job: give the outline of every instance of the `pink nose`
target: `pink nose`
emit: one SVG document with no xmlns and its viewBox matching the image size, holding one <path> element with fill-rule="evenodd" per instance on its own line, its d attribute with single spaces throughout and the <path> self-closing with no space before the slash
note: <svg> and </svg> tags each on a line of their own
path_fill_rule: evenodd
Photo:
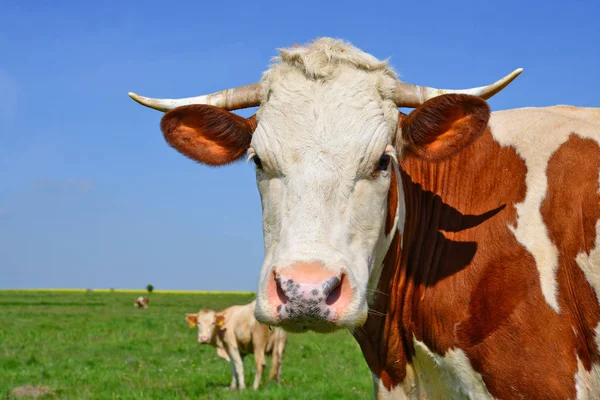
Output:
<svg viewBox="0 0 600 400">
<path fill-rule="evenodd" d="M 299 322 L 320 321 L 334 322 L 349 304 L 351 299 L 352 290 L 345 274 L 335 273 L 327 269 L 320 263 L 296 263 L 290 267 L 276 270 L 267 285 L 267 295 L 270 303 L 275 310 L 280 321 L 295 321 Z"/>
<path fill-rule="evenodd" d="M 209 340 L 209 338 L 205 336 L 201 336 L 199 339 L 199 342 L 203 343 L 207 343 Z"/>
</svg>

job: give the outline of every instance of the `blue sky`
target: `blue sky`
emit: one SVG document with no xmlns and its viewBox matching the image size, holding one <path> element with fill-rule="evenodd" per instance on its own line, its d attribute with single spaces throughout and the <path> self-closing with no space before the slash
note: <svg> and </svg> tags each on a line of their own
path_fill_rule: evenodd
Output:
<svg viewBox="0 0 600 400">
<path fill-rule="evenodd" d="M 254 290 L 263 255 L 260 203 L 251 163 L 218 168 L 202 167 L 166 146 L 159 129 L 161 113 L 141 107 L 127 97 L 128 90 L 152 97 L 188 97 L 257 81 L 278 49 L 324 36 L 342 38 L 380 58 L 388 58 L 406 82 L 458 89 L 490 83 L 520 66 L 526 71 L 512 84 L 489 102 L 493 109 L 562 104 L 600 107 L 600 24 L 600 1 L 487 1 L 335 2 L 315 1 L 289 2 L 245 2 L 165 1 L 136 2 L 46 1 L 0 2 L 0 288 L 51 287 L 90 287 L 141 288 L 150 282 L 160 289 Z M 252 109 L 239 113 L 248 117 Z"/>
</svg>

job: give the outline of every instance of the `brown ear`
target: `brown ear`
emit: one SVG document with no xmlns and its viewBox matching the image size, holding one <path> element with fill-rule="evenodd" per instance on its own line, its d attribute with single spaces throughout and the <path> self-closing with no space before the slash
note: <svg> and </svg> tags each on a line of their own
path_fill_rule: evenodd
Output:
<svg viewBox="0 0 600 400">
<path fill-rule="evenodd" d="M 224 315 L 218 314 L 217 313 L 215 323 L 216 321 L 216 325 L 220 330 L 224 326 L 225 320 L 225 319 Z"/>
<path fill-rule="evenodd" d="M 215 317 L 215 322 L 217 331 L 217 335 L 223 340 L 225 334 L 227 330 L 224 326 L 225 324 L 225 318 L 224 314 L 221 314 L 217 313 Z"/>
<path fill-rule="evenodd" d="M 401 131 L 404 150 L 415 155 L 420 158 L 432 161 L 441 161 L 461 151 L 475 140 L 485 131 L 490 115 L 489 105 L 481 98 L 474 96 L 459 94 L 448 94 L 439 96 L 429 100 L 406 116 L 400 115 L 399 124 Z"/>
<path fill-rule="evenodd" d="M 197 314 L 186 314 L 186 320 L 188 323 L 190 328 L 192 328 L 196 326 L 197 322 Z"/>
<path fill-rule="evenodd" d="M 257 125 L 255 116 L 246 119 L 223 109 L 208 105 L 189 105 L 176 108 L 166 113 L 161 120 L 161 129 L 168 144 L 183 154 L 200 163 L 214 166 L 227 164 L 236 160 L 243 156 L 250 144 L 252 134 Z"/>
</svg>

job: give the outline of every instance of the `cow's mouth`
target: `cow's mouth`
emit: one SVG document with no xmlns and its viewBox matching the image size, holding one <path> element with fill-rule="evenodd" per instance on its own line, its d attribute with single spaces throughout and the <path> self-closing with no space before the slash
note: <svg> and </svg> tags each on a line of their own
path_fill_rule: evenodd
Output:
<svg viewBox="0 0 600 400">
<path fill-rule="evenodd" d="M 344 328 L 330 321 L 326 321 L 318 319 L 302 319 L 300 320 L 286 320 L 278 325 L 287 331 L 297 333 L 301 333 L 309 331 L 313 331 L 319 333 L 331 333 Z"/>
</svg>

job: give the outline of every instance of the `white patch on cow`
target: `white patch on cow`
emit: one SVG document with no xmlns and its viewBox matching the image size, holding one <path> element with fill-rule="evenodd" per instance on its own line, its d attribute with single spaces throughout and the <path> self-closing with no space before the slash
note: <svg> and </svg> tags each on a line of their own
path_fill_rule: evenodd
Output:
<svg viewBox="0 0 600 400">
<path fill-rule="evenodd" d="M 598 364 L 592 365 L 592 369 L 590 371 L 586 370 L 581 360 L 577 357 L 578 370 L 575 375 L 576 395 L 576 400 L 597 400 L 600 392 L 600 365 Z"/>
<path fill-rule="evenodd" d="M 406 388 L 402 385 L 397 386 L 389 390 L 384 386 L 380 379 L 376 375 L 372 373 L 374 393 L 374 399 L 379 400 L 409 400 L 415 398 L 410 394 L 410 390 L 406 390 Z"/>
<path fill-rule="evenodd" d="M 376 375 L 372 374 L 374 385 L 374 397 L 378 400 L 390 400 L 405 399 L 409 400 L 450 399 L 466 399 L 481 400 L 493 398 L 487 389 L 480 374 L 473 369 L 464 351 L 460 349 L 451 349 L 443 356 L 434 353 L 421 342 L 413 338 L 413 342 L 415 346 L 415 355 L 411 364 L 406 364 L 406 377 L 401 384 L 388 390 Z"/>
<path fill-rule="evenodd" d="M 277 324 L 263 289 L 276 268 L 281 269 L 299 262 L 320 262 L 334 273 L 345 272 L 353 289 L 352 301 L 337 321 L 339 327 L 351 327 L 363 322 L 367 314 L 367 286 L 370 272 L 381 255 L 376 254 L 382 244 L 390 176 L 390 170 L 373 175 L 374 168 L 394 138 L 398 120 L 398 110 L 391 97 L 397 81 L 396 74 L 385 63 L 343 42 L 326 38 L 317 40 L 308 46 L 281 50 L 281 56 L 264 75 L 261 83 L 264 97 L 257 115 L 258 124 L 252 138 L 251 148 L 262 161 L 264 169 L 257 172 L 257 182 L 262 201 L 265 244 L 265 258 L 259 284 L 256 315 L 262 322 Z"/>
<path fill-rule="evenodd" d="M 546 171 L 549 160 L 554 152 L 567 140 L 570 134 L 574 133 L 584 138 L 589 138 L 600 142 L 600 131 L 598 123 L 594 121 L 596 110 L 577 110 L 561 106 L 543 108 L 524 108 L 513 110 L 500 111 L 493 113 L 489 123 L 494 137 L 502 146 L 512 146 L 525 162 L 527 169 L 526 183 L 527 189 L 525 200 L 515 206 L 519 216 L 515 227 L 510 227 L 516 238 L 533 256 L 540 275 L 541 289 L 546 301 L 555 311 L 559 312 L 556 274 L 558 267 L 558 250 L 551 240 L 543 220 L 540 209 L 547 192 L 547 180 Z"/>
<path fill-rule="evenodd" d="M 415 390 L 411 390 L 411 399 L 492 399 L 481 375 L 473 369 L 465 352 L 460 349 L 451 349 L 443 356 L 434 353 L 423 343 L 413 338 L 415 349 L 415 354 L 412 361 L 412 366 L 414 370 Z"/>
</svg>

